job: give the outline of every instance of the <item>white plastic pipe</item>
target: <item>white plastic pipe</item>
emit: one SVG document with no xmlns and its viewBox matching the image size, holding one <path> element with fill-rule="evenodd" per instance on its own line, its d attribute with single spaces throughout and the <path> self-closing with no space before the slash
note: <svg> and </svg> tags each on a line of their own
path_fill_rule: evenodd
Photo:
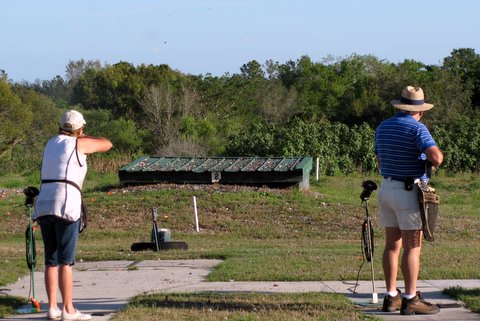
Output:
<svg viewBox="0 0 480 321">
<path fill-rule="evenodd" d="M 316 175 L 316 179 L 318 182 L 319 178 L 319 159 L 317 156 L 316 161 L 316 172 L 315 170 Z"/>
<path fill-rule="evenodd" d="M 196 232 L 199 232 L 198 214 L 197 209 L 196 198 L 197 197 L 193 196 L 194 215 L 195 225 Z"/>
</svg>

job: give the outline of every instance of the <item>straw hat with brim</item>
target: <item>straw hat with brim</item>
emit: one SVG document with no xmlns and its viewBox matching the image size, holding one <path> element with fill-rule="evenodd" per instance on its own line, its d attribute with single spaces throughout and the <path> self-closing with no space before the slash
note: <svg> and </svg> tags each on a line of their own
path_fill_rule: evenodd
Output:
<svg viewBox="0 0 480 321">
<path fill-rule="evenodd" d="M 399 109 L 409 111 L 425 111 L 431 109 L 435 105 L 431 104 L 425 103 L 423 90 L 419 87 L 408 86 L 402 90 L 401 94 L 401 98 L 398 100 L 392 100 L 391 103 L 393 106 Z"/>
</svg>

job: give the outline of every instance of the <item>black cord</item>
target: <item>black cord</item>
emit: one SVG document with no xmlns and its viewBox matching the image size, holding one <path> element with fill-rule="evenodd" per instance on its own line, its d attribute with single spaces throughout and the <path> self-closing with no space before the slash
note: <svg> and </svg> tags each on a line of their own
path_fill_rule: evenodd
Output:
<svg viewBox="0 0 480 321">
<path fill-rule="evenodd" d="M 366 260 L 366 254 L 365 256 L 364 246 L 363 235 L 362 233 L 361 244 L 362 262 L 359 268 L 357 275 L 356 283 L 354 288 L 353 293 L 356 294 L 356 289 L 358 286 L 360 275 L 360 273 Z"/>
<path fill-rule="evenodd" d="M 371 225 L 369 219 L 368 210 L 368 206 L 366 202 L 366 200 L 362 200 L 362 206 L 363 204 L 366 211 L 366 217 L 367 217 L 362 225 L 361 238 L 361 244 L 362 262 L 359 268 L 357 275 L 356 283 L 354 288 L 353 293 L 356 294 L 356 289 L 358 286 L 361 271 L 365 262 L 365 261 L 369 260 L 367 257 L 366 248 L 368 248 L 372 245 L 373 245 L 372 243 L 368 244 L 368 241 L 372 242 L 371 241 L 371 237 L 370 240 L 366 240 L 365 237 L 365 233 L 369 233 L 368 228 L 370 231 Z M 371 251 L 369 251 L 370 255 L 373 256 L 373 246 L 372 247 Z M 366 223 L 366 228 L 364 232 L 364 227 Z"/>
</svg>

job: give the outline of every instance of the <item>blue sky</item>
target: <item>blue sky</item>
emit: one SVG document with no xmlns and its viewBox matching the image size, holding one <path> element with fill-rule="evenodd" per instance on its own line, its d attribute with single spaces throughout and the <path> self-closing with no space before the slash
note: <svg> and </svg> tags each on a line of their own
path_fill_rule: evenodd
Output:
<svg viewBox="0 0 480 321">
<path fill-rule="evenodd" d="M 329 55 L 342 58 L 354 54 L 368 54 L 396 63 L 410 58 L 428 64 L 438 64 L 456 48 L 472 48 L 480 54 L 480 0 L 419 0 L 415 1 L 379 0 L 336 0 L 332 1 L 284 0 L 129 0 L 0 0 L 0 19 L 2 26 L 0 33 L 0 69 L 5 71 L 12 81 L 48 80 L 57 75 L 64 76 L 66 66 L 70 60 L 96 60 L 110 64 L 125 61 L 134 64 L 167 64 L 172 68 L 188 74 L 213 74 L 238 73 L 242 65 L 254 59 L 262 64 L 269 59 L 283 63 L 307 55 L 314 61 L 320 61 Z"/>
</svg>

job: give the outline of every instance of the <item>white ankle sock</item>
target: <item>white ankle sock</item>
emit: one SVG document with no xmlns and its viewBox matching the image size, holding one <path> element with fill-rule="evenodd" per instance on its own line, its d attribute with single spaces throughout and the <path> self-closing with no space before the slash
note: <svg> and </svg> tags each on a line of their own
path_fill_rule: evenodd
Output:
<svg viewBox="0 0 480 321">
<path fill-rule="evenodd" d="M 416 294 L 412 295 L 408 295 L 406 293 L 403 297 L 407 299 L 408 300 L 409 300 L 416 296 Z"/>
<path fill-rule="evenodd" d="M 391 291 L 393 292 L 389 291 L 386 293 L 386 294 L 392 297 L 393 297 L 397 296 L 398 292 L 396 291 Z"/>
</svg>

